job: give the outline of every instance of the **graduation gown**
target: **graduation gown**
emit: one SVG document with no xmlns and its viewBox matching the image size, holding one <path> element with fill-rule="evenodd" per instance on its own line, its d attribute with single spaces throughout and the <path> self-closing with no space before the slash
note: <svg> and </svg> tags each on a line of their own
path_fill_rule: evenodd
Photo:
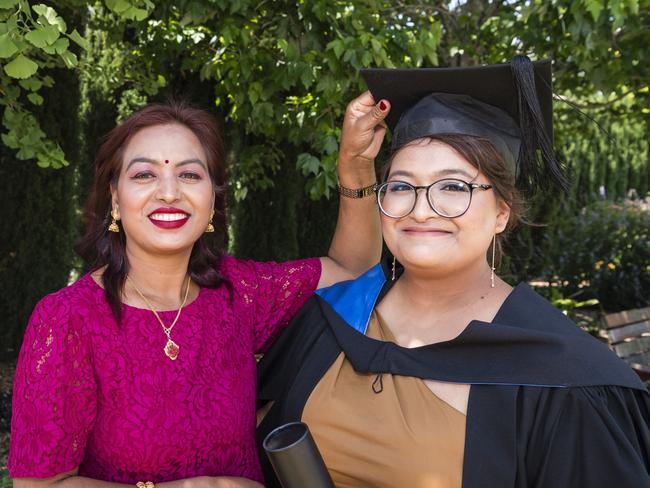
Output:
<svg viewBox="0 0 650 488">
<path fill-rule="evenodd" d="M 650 395 L 634 372 L 602 343 L 580 329 L 562 313 L 525 284 L 516 285 L 490 324 L 473 320 L 458 337 L 452 340 L 410 349 L 392 343 L 375 340 L 364 335 L 373 307 L 390 288 L 387 266 L 378 264 L 359 278 L 320 290 L 305 305 L 260 362 L 258 370 L 258 396 L 260 404 L 275 402 L 257 430 L 260 456 L 268 487 L 280 487 L 260 443 L 270 431 L 287 422 L 299 420 L 311 392 L 342 351 L 358 373 L 405 375 L 440 381 L 471 384 L 467 414 L 462 488 L 511 487 L 566 488 L 650 488 Z"/>
</svg>

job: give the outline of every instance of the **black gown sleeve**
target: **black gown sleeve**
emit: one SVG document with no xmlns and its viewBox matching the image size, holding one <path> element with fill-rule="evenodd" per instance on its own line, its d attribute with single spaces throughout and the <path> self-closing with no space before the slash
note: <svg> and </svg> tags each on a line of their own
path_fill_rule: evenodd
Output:
<svg viewBox="0 0 650 488">
<path fill-rule="evenodd" d="M 322 329 L 320 310 L 314 298 L 310 298 L 294 317 L 272 346 L 267 350 L 257 365 L 258 409 L 267 402 L 277 400 L 285 395 L 287 388 L 291 386 L 298 372 L 308 355 L 316 334 Z"/>
<path fill-rule="evenodd" d="M 541 488 L 650 488 L 650 396 L 647 391 L 615 386 L 594 386 L 556 389 L 541 389 L 533 395 L 537 397 L 533 406 L 531 396 L 523 392 L 519 399 L 521 411 L 520 420 L 525 424 L 528 438 L 519 440 L 518 445 L 520 465 L 518 486 Z"/>
<path fill-rule="evenodd" d="M 328 367 L 330 356 L 337 357 L 339 349 L 332 346 L 331 334 L 325 334 L 326 324 L 316 299 L 312 298 L 302 308 L 272 346 L 258 363 L 258 409 L 264 408 L 265 413 L 256 430 L 258 453 L 263 471 L 267 488 L 281 488 L 263 448 L 263 440 L 273 429 L 285 423 L 300 420 L 302 410 L 312 388 L 316 383 L 322 369 Z M 322 354 L 326 354 L 326 361 L 321 360 Z M 323 347 L 324 339 L 328 339 L 327 345 Z"/>
</svg>

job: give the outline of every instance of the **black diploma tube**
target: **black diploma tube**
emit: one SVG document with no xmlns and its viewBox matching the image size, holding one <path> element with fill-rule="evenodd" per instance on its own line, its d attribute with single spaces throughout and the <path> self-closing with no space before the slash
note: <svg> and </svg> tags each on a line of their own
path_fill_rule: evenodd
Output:
<svg viewBox="0 0 650 488">
<path fill-rule="evenodd" d="M 335 488 L 334 484 L 317 447 L 306 424 L 302 422 L 291 422 L 278 427 L 269 433 L 263 441 L 263 445 L 275 472 L 283 488 Z"/>
</svg>

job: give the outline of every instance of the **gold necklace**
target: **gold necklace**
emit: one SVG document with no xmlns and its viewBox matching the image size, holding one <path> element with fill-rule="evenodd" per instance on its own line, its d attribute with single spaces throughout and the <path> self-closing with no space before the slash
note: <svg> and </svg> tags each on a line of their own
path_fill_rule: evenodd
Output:
<svg viewBox="0 0 650 488">
<path fill-rule="evenodd" d="M 133 287 L 153 313 L 162 327 L 167 339 L 164 349 L 163 349 L 165 353 L 172 361 L 177 359 L 179 352 L 179 346 L 171 339 L 170 335 L 180 316 L 182 310 L 186 303 L 188 296 L 190 284 L 190 275 L 188 278 L 184 297 L 176 316 L 172 323 L 169 327 L 166 326 L 154 308 L 135 284 L 132 279 L 131 280 L 127 274 L 127 278 Z"/>
</svg>

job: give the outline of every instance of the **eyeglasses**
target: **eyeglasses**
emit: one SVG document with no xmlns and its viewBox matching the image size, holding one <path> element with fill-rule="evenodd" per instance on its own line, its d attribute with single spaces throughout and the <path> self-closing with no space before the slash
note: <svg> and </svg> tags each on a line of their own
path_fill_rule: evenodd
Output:
<svg viewBox="0 0 650 488">
<path fill-rule="evenodd" d="M 441 179 L 427 186 L 415 186 L 409 183 L 401 181 L 389 181 L 382 184 L 376 190 L 378 204 L 381 212 L 388 217 L 399 219 L 409 215 L 415 208 L 418 194 L 418 190 L 426 190 L 427 200 L 432 210 L 441 217 L 454 218 L 462 216 L 469 208 L 474 190 L 491 190 L 493 185 L 472 183 L 457 179 Z"/>
</svg>

